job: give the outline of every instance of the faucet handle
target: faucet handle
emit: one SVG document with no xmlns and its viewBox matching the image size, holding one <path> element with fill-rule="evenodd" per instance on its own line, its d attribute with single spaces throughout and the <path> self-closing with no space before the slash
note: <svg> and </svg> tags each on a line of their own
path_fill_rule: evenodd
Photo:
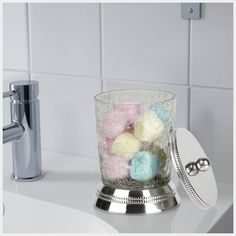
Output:
<svg viewBox="0 0 236 236">
<path fill-rule="evenodd" d="M 3 98 L 5 98 L 10 97 L 14 95 L 15 91 L 6 91 L 8 92 L 3 92 Z"/>
<path fill-rule="evenodd" d="M 36 99 L 39 95 L 39 86 L 37 81 L 33 80 L 21 80 L 19 81 L 15 81 L 10 83 L 10 91 L 6 92 L 3 93 L 3 98 L 9 97 L 13 100 L 24 102 L 25 101 L 32 101 Z"/>
<path fill-rule="evenodd" d="M 3 98 L 11 97 L 13 99 L 11 100 L 28 101 L 33 100 L 37 99 L 37 98 L 39 94 L 39 86 L 37 81 L 33 80 L 22 80 L 18 81 L 15 81 L 10 83 L 10 91 L 8 91 L 3 93 Z"/>
</svg>

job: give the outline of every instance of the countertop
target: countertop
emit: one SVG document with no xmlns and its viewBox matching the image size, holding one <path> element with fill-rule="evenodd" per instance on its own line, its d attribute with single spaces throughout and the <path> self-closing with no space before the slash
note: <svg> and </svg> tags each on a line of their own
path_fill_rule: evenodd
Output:
<svg viewBox="0 0 236 236">
<path fill-rule="evenodd" d="M 100 181 L 100 176 L 98 160 L 80 157 L 71 155 L 48 151 L 42 151 L 43 169 L 46 175 L 38 181 L 25 183 L 12 181 L 10 175 L 12 170 L 11 155 L 11 145 L 4 145 L 3 165 L 4 169 L 3 174 L 3 187 L 5 191 L 17 193 L 22 195 L 76 209 L 95 215 L 108 223 L 119 232 L 126 233 L 193 233 L 210 232 L 213 227 L 220 221 L 222 217 L 232 206 L 233 201 L 232 198 L 233 194 L 232 185 L 217 183 L 218 189 L 218 201 L 215 207 L 207 211 L 199 209 L 187 196 L 172 169 L 173 175 L 172 179 L 176 186 L 181 198 L 181 204 L 177 207 L 160 214 L 140 215 L 124 215 L 105 213 L 93 208 L 92 204 L 94 199 L 97 186 Z"/>
</svg>

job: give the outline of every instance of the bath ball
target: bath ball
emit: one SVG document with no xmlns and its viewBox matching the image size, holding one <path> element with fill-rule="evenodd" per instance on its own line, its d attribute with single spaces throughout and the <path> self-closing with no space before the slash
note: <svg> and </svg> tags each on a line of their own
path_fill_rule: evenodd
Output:
<svg viewBox="0 0 236 236">
<path fill-rule="evenodd" d="M 151 104 L 149 108 L 149 110 L 155 113 L 157 117 L 158 116 L 161 119 L 165 126 L 167 126 L 169 122 L 170 118 L 169 120 L 169 115 L 167 111 L 166 111 L 161 103 L 153 103 L 155 104 Z"/>
<path fill-rule="evenodd" d="M 130 175 L 132 179 L 140 181 L 144 181 L 152 179 L 157 173 L 160 169 L 160 162 L 158 158 L 155 155 L 148 151 L 142 151 L 134 154 L 133 159 L 132 157 L 131 166 Z"/>
<path fill-rule="evenodd" d="M 113 112 L 110 112 L 103 118 L 101 126 L 101 135 L 108 138 L 113 139 L 125 130 L 127 123 L 127 118 L 124 113 L 116 111 L 111 111 Z"/>
<path fill-rule="evenodd" d="M 122 103 L 120 104 L 115 104 L 114 107 L 115 110 L 122 112 L 134 114 L 139 114 L 140 112 L 140 106 L 139 104 L 127 103 Z"/>
<path fill-rule="evenodd" d="M 166 163 L 168 157 L 164 150 L 155 145 L 156 146 L 152 146 L 150 149 L 150 153 L 151 151 L 160 161 L 160 167 L 161 169 L 165 167 Z"/>
<path fill-rule="evenodd" d="M 100 143 L 102 150 L 102 152 L 107 154 L 111 154 L 111 148 L 113 141 L 114 140 L 106 137 L 101 137 L 101 141 Z"/>
<path fill-rule="evenodd" d="M 149 112 L 144 112 L 142 116 L 140 116 L 134 124 L 134 134 L 136 138 L 143 142 L 151 142 L 159 138 L 163 133 L 164 129 L 164 125 L 161 119 L 156 116 L 153 112 L 147 111 Z"/>
<path fill-rule="evenodd" d="M 127 126 L 128 128 L 131 124 L 132 125 L 139 115 L 140 113 L 140 105 L 138 104 L 127 103 L 123 103 L 121 104 L 115 104 L 114 107 L 115 110 L 120 112 L 125 113 L 125 115 L 127 119 Z M 127 128 L 128 132 L 130 130 Z"/>
<path fill-rule="evenodd" d="M 128 159 L 132 158 L 132 155 L 136 152 L 140 150 L 142 146 L 141 142 L 136 138 L 135 138 L 133 134 L 128 132 L 124 132 L 117 136 L 112 145 L 111 152 L 116 155 L 124 157 Z"/>
<path fill-rule="evenodd" d="M 110 156 L 105 160 L 105 164 L 104 166 L 106 175 L 108 179 L 112 180 L 117 179 L 121 179 L 126 178 L 129 174 L 129 165 L 128 160 L 124 159 L 123 157 L 115 156 Z"/>
</svg>

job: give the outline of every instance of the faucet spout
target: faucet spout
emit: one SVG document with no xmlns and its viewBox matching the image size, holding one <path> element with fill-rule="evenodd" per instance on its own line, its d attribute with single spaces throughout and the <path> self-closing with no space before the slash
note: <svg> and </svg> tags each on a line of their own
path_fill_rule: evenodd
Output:
<svg viewBox="0 0 236 236">
<path fill-rule="evenodd" d="M 3 127 L 3 143 L 5 143 L 13 141 L 18 140 L 23 136 L 24 130 L 23 126 L 20 124 L 16 122 L 13 122 L 13 123 L 7 126 Z"/>
</svg>

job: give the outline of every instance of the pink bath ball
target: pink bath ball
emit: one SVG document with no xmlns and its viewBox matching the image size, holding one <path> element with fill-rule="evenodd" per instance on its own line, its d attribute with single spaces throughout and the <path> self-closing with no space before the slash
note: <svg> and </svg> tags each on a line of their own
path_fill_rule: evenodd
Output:
<svg viewBox="0 0 236 236">
<path fill-rule="evenodd" d="M 109 156 L 105 161 L 105 172 L 108 179 L 113 180 L 118 179 L 122 179 L 128 177 L 129 173 L 129 166 L 128 162 L 125 158 L 117 156 Z"/>
<path fill-rule="evenodd" d="M 114 140 L 106 137 L 101 137 L 101 141 L 100 143 L 102 150 L 102 152 L 107 154 L 111 154 L 111 147 Z"/>
<path fill-rule="evenodd" d="M 114 107 L 115 110 L 120 112 L 124 113 L 127 119 L 127 122 L 126 131 L 132 130 L 132 125 L 135 121 L 139 115 L 140 113 L 140 105 L 138 104 L 127 103 L 123 103 L 121 104 L 115 104 Z"/>
<path fill-rule="evenodd" d="M 114 107 L 115 110 L 128 113 L 140 113 L 140 106 L 139 104 L 129 103 L 121 103 L 119 104 L 115 104 Z"/>
<path fill-rule="evenodd" d="M 103 118 L 101 128 L 101 135 L 104 137 L 111 138 L 109 139 L 114 139 L 121 133 L 125 130 L 127 123 L 127 118 L 123 112 L 115 111 L 111 111 L 113 112 L 110 112 Z"/>
<path fill-rule="evenodd" d="M 126 113 L 126 116 L 128 121 L 128 125 L 131 124 L 133 124 L 138 117 L 139 115 L 139 113 L 133 112 L 135 113 L 129 112 L 131 113 Z"/>
</svg>

